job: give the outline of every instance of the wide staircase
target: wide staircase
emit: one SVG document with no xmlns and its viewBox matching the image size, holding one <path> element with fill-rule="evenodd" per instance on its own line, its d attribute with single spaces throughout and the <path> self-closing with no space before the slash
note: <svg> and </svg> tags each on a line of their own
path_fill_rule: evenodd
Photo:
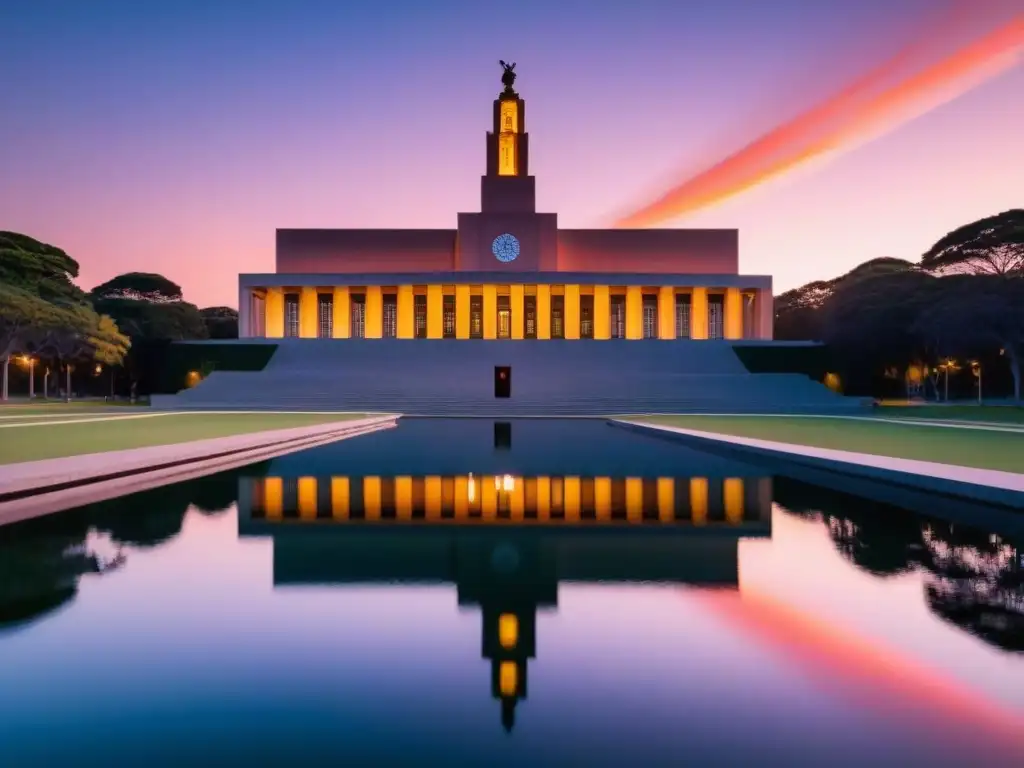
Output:
<svg viewBox="0 0 1024 768">
<path fill-rule="evenodd" d="M 330 410 L 399 412 L 410 415 L 478 415 L 482 416 L 585 415 L 624 413 L 704 413 L 827 412 L 861 409 L 861 402 L 840 396 L 801 374 L 750 374 L 727 342 L 689 341 L 594 341 L 358 340 L 303 340 L 283 340 L 263 372 L 215 371 L 195 387 L 170 396 L 154 396 L 153 405 L 159 408 Z M 511 396 L 507 399 L 494 397 L 495 366 L 511 368 Z"/>
</svg>

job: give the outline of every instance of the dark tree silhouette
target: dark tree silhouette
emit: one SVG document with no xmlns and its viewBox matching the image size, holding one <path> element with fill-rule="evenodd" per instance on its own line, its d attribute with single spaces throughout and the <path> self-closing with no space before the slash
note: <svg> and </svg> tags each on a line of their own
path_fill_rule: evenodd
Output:
<svg viewBox="0 0 1024 768">
<path fill-rule="evenodd" d="M 208 334 L 211 339 L 221 339 L 238 338 L 239 332 L 239 318 L 238 311 L 228 307 L 219 306 L 206 308 L 199 310 L 201 316 L 206 326 Z"/>
<path fill-rule="evenodd" d="M 938 274 L 961 273 L 979 275 L 1024 276 L 1024 209 L 1013 209 L 965 225 L 947 234 L 922 256 L 920 263 L 921 268 Z"/>
</svg>

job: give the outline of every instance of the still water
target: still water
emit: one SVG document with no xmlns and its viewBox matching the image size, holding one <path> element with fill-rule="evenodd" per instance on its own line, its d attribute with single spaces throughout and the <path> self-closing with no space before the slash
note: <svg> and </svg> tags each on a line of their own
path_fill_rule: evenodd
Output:
<svg viewBox="0 0 1024 768">
<path fill-rule="evenodd" d="M 0 529 L 0 763 L 12 766 L 314 765 L 575 766 L 781 765 L 1020 765 L 1024 763 L 1024 610 L 1022 582 L 1024 523 L 1010 513 L 866 486 L 838 490 L 779 469 L 756 466 L 593 422 L 412 420 L 394 429 L 220 475 Z"/>
</svg>

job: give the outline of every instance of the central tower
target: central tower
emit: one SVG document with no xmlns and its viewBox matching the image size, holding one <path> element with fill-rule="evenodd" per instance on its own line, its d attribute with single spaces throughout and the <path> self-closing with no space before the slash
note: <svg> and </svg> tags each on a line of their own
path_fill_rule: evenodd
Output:
<svg viewBox="0 0 1024 768">
<path fill-rule="evenodd" d="M 482 178 L 481 195 L 481 212 L 497 212 L 522 213 L 535 211 L 535 179 L 528 173 L 528 137 L 525 120 L 525 102 L 513 88 L 516 76 L 515 63 L 507 64 L 502 61 L 504 89 L 493 103 L 493 130 L 486 134 L 487 154 L 486 175 Z"/>
</svg>

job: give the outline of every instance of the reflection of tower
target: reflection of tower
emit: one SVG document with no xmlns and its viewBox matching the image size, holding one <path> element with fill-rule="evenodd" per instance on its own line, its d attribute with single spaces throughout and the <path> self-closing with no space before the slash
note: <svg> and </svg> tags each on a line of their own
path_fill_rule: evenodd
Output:
<svg viewBox="0 0 1024 768">
<path fill-rule="evenodd" d="M 527 662 L 536 652 L 535 615 L 533 611 L 522 615 L 511 612 L 496 613 L 492 610 L 485 610 L 483 617 L 483 656 L 491 660 L 492 695 L 501 701 L 501 720 L 506 731 L 511 731 L 515 721 L 515 708 L 518 701 L 527 697 Z"/>
</svg>

